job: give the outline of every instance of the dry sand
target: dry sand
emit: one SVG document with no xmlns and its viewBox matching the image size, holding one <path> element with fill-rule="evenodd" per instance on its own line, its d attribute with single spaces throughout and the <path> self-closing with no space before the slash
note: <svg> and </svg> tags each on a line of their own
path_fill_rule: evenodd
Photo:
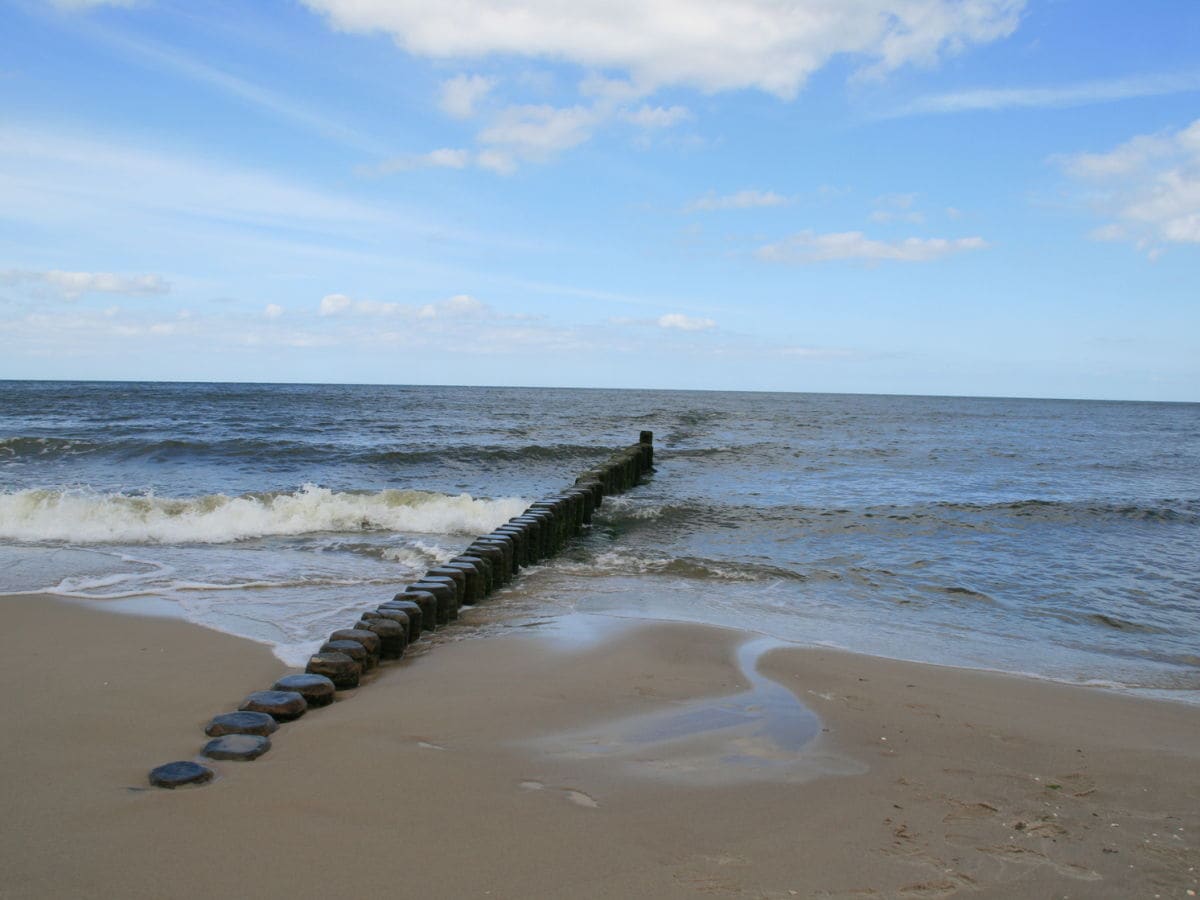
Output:
<svg viewBox="0 0 1200 900">
<path fill-rule="evenodd" d="M 484 640 L 449 640 L 384 669 L 368 685 L 276 732 L 273 750 L 255 763 L 214 763 L 221 778 L 207 787 L 172 791 L 146 789 L 146 772 L 157 763 L 194 756 L 203 742 L 202 724 L 286 671 L 265 648 L 180 622 L 122 616 L 39 597 L 0 600 L 0 653 L 5 697 L 0 749 L 0 896 L 37 898 L 336 897 L 650 898 L 700 895 L 743 897 L 1185 897 L 1200 889 L 1200 710 L 988 673 L 893 662 L 823 650 L 784 648 L 762 656 L 765 693 L 742 695 L 751 685 L 735 661 L 745 634 L 690 625 L 596 623 L 597 640 L 586 645 L 524 629 Z M 818 714 L 817 736 L 800 752 L 781 750 L 755 732 L 778 719 L 812 723 L 793 697 Z M 684 735 L 730 710 L 749 719 L 742 727 Z M 655 730 L 682 736 L 657 742 L 636 741 Z"/>
</svg>

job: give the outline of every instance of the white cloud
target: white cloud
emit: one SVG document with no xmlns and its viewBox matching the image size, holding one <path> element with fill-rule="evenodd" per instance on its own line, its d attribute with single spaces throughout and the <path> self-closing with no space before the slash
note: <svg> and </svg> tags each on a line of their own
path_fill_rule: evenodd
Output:
<svg viewBox="0 0 1200 900">
<path fill-rule="evenodd" d="M 1183 129 L 1135 137 L 1105 153 L 1085 153 L 1061 158 L 1060 162 L 1068 174 L 1089 186 L 1088 199 L 1100 215 L 1110 220 L 1091 234 L 1098 240 L 1128 241 L 1153 257 L 1161 253 L 1164 244 L 1178 243 L 1189 244 L 1200 243 L 1200 118 Z"/>
<path fill-rule="evenodd" d="M 524 163 L 544 163 L 592 138 L 601 129 L 621 120 L 646 131 L 673 128 L 694 117 L 686 106 L 634 102 L 668 85 L 686 85 L 709 91 L 756 88 L 788 99 L 795 95 L 810 75 L 838 55 L 857 55 L 863 63 L 860 73 L 880 74 L 907 64 L 929 65 L 970 45 L 999 39 L 1015 30 L 1025 0 L 718 0 L 698 4 L 687 0 L 650 0 L 635 4 L 613 0 L 583 0 L 572 4 L 568 15 L 556 0 L 463 0 L 448 7 L 408 0 L 303 0 L 308 6 L 327 15 L 334 26 L 351 31 L 390 33 L 399 45 L 415 55 L 462 60 L 496 55 L 574 63 L 590 71 L 576 85 L 581 102 L 571 105 L 515 104 L 493 111 L 475 138 L 475 152 L 460 151 L 440 162 L 430 154 L 392 159 L 372 170 L 384 173 L 436 165 L 465 168 L 469 165 L 508 175 Z M 442 82 L 439 101 L 442 110 L 455 118 L 472 119 L 496 84 L 493 78 L 464 72 Z"/>
<path fill-rule="evenodd" d="M 440 107 L 449 116 L 460 119 L 468 119 L 474 116 L 480 103 L 494 87 L 496 83 L 495 79 L 479 75 L 460 74 L 442 83 L 440 95 Z"/>
<path fill-rule="evenodd" d="M 158 274 L 124 275 L 107 272 L 89 272 L 54 270 L 40 271 L 10 269 L 0 271 L 0 283 L 13 285 L 26 284 L 44 287 L 68 300 L 74 300 L 86 294 L 96 293 L 130 295 L 159 295 L 169 293 L 171 285 Z"/>
<path fill-rule="evenodd" d="M 603 115 L 596 108 L 582 106 L 556 107 L 548 105 L 509 106 L 477 137 L 483 144 L 506 151 L 517 158 L 533 160 L 545 159 L 557 152 L 579 145 L 590 138 Z"/>
<path fill-rule="evenodd" d="M 386 175 L 404 171 L 431 168 L 463 169 L 472 163 L 472 153 L 465 149 L 441 148 L 422 154 L 410 154 L 393 157 L 373 166 L 361 166 L 355 171 L 364 175 Z"/>
<path fill-rule="evenodd" d="M 766 261 L 804 264 L 840 260 L 923 262 L 932 261 L 952 254 L 986 248 L 987 244 L 982 238 L 972 237 L 955 239 L 935 238 L 909 238 L 892 242 L 869 239 L 861 231 L 820 234 L 809 231 L 803 231 L 780 242 L 763 246 L 756 251 L 756 257 Z"/>
<path fill-rule="evenodd" d="M 782 206 L 792 203 L 793 199 L 779 194 L 773 191 L 763 191 L 755 189 L 747 189 L 726 195 L 717 195 L 714 191 L 710 191 L 687 206 L 686 211 L 711 211 L 733 209 L 743 209 Z"/>
<path fill-rule="evenodd" d="M 350 297 L 342 294 L 330 294 L 324 296 L 321 300 L 319 306 L 319 313 L 323 316 L 328 316 L 335 315 L 344 311 L 350 307 L 353 302 Z"/>
<path fill-rule="evenodd" d="M 793 97 L 808 77 L 836 55 L 850 54 L 864 59 L 872 72 L 886 72 L 910 63 L 929 65 L 968 46 L 1003 38 L 1015 31 L 1024 0 L 810 0 L 804 3 L 769 0 L 646 0 L 640 3 L 620 3 L 615 0 L 576 0 L 567 12 L 559 0 L 468 0 L 435 6 L 421 0 L 303 0 L 311 8 L 325 13 L 336 27 L 350 31 L 384 31 L 409 53 L 436 58 L 477 58 L 500 55 L 568 61 L 585 67 L 626 72 L 636 84 L 653 87 L 683 83 L 709 91 L 756 88 L 787 98 Z"/>
<path fill-rule="evenodd" d="M 464 317 L 482 315 L 488 313 L 488 307 L 477 299 L 468 295 L 455 295 L 445 300 L 431 304 L 427 304 L 419 308 L 417 315 L 422 318 Z"/>
<path fill-rule="evenodd" d="M 137 5 L 140 0 L 51 0 L 51 4 L 57 8 L 74 11 L 83 10 L 104 6 L 129 7 Z"/>
<path fill-rule="evenodd" d="M 517 169 L 517 164 L 512 155 L 498 150 L 481 150 L 476 157 L 477 166 L 504 175 L 512 174 Z"/>
<path fill-rule="evenodd" d="M 784 346 L 774 350 L 776 354 L 786 357 L 810 360 L 831 360 L 854 359 L 861 357 L 861 353 L 849 349 L 841 348 L 798 346 Z"/>
<path fill-rule="evenodd" d="M 579 84 L 579 92 L 584 96 L 597 98 L 613 103 L 629 103 L 644 96 L 652 90 L 622 78 L 609 78 L 591 72 Z"/>
<path fill-rule="evenodd" d="M 269 304 L 264 309 L 263 314 L 265 318 L 273 320 L 280 318 L 284 313 L 284 309 L 281 305 L 275 304 Z"/>
<path fill-rule="evenodd" d="M 418 306 L 370 300 L 355 300 L 345 294 L 329 294 L 322 298 L 318 307 L 320 316 L 335 316 L 347 313 L 363 316 L 388 317 L 401 317 L 417 320 L 440 320 L 487 316 L 491 314 L 490 308 L 476 298 L 463 294 L 453 296 L 444 300 Z"/>
<path fill-rule="evenodd" d="M 1063 108 L 1126 99 L 1200 91 L 1200 72 L 1147 75 L 1045 87 L 1001 88 L 982 88 L 925 96 L 884 114 L 885 118 L 923 114 L 946 114 L 981 110 L 990 111 L 1014 108 Z"/>
<path fill-rule="evenodd" d="M 925 215 L 913 208 L 917 195 L 912 193 L 886 195 L 876 198 L 876 207 L 869 216 L 871 221 L 884 224 L 896 221 L 918 224 L 925 222 Z"/>
<path fill-rule="evenodd" d="M 710 318 L 691 317 L 680 313 L 663 314 L 657 321 L 658 326 L 665 329 L 674 329 L 686 331 L 702 331 L 716 328 L 716 322 Z"/>
<path fill-rule="evenodd" d="M 625 111 L 621 116 L 627 121 L 642 128 L 653 129 L 660 129 L 669 128 L 692 118 L 692 114 L 686 107 L 679 105 L 674 105 L 667 107 L 644 104 L 637 108 Z"/>
</svg>

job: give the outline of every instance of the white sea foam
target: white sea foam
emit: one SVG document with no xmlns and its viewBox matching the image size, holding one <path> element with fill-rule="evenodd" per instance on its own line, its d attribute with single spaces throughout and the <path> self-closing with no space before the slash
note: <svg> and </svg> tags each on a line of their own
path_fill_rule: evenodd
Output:
<svg viewBox="0 0 1200 900">
<path fill-rule="evenodd" d="M 419 540 L 413 542 L 406 546 L 384 548 L 381 553 L 382 559 L 400 563 L 415 569 L 426 567 L 431 563 L 439 565 L 448 561 L 456 555 L 456 550 L 429 544 Z M 485 530 L 489 530 L 497 526 L 491 525 Z"/>
<path fill-rule="evenodd" d="M 519 498 L 477 499 L 466 494 L 451 496 L 428 492 L 389 490 L 372 493 L 338 492 L 307 484 L 296 492 L 229 497 L 221 494 L 181 498 L 129 495 L 86 491 L 28 490 L 0 493 L 0 538 L 25 541 L 64 541 L 74 543 L 225 543 L 251 538 L 324 532 L 358 532 L 378 530 L 441 534 L 472 534 L 486 532 L 523 511 L 528 502 Z"/>
</svg>

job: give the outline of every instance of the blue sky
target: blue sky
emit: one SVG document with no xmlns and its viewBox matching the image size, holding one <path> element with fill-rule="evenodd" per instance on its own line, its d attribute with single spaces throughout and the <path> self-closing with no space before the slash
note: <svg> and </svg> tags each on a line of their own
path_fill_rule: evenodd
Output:
<svg viewBox="0 0 1200 900">
<path fill-rule="evenodd" d="M 0 377 L 556 385 L 1200 400 L 1200 4 L 1187 0 L 651 0 L 506 0 L 431 4 L 407 0 L 51 2 L 4 0 L 0 20 Z"/>
</svg>

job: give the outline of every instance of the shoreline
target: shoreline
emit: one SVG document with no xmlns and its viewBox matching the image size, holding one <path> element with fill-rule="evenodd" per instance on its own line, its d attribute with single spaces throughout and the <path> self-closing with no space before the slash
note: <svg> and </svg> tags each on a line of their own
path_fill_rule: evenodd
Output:
<svg viewBox="0 0 1200 900">
<path fill-rule="evenodd" d="M 1027 670 L 1011 670 L 957 662 L 945 662 L 888 655 L 882 652 L 852 649 L 835 643 L 806 643 L 788 638 L 781 638 L 753 628 L 715 622 L 598 611 L 565 611 L 509 614 L 497 605 L 504 601 L 501 597 L 496 603 L 473 608 L 477 612 L 492 617 L 488 624 L 502 628 L 525 626 L 510 624 L 526 614 L 540 624 L 573 617 L 607 620 L 634 625 L 675 624 L 723 630 L 775 639 L 788 646 L 807 651 L 826 651 L 887 662 L 974 673 L 988 674 L 1049 684 L 1093 690 L 1128 698 L 1181 705 L 1200 710 L 1200 690 L 1137 686 L 1098 677 L 1078 680 Z M 52 602 L 100 611 L 112 615 L 175 621 L 266 648 L 279 663 L 290 670 L 303 668 L 280 655 L 277 643 L 223 629 L 211 624 L 190 619 L 177 603 L 152 596 L 142 596 L 112 600 L 101 600 L 38 590 L 0 593 L 0 604 L 10 600 L 45 598 Z M 326 638 L 320 636 L 312 639 L 314 647 Z M 363 603 L 362 610 L 372 609 L 371 603 Z M 296 645 L 287 645 L 293 652 Z"/>
<path fill-rule="evenodd" d="M 255 763 L 218 763 L 213 785 L 174 792 L 146 788 L 149 767 L 199 752 L 204 722 L 287 671 L 266 647 L 183 621 L 121 615 L 46 596 L 0 599 L 0 659 L 15 695 L 3 743 L 3 790 L 12 811 L 0 845 L 10 896 L 210 896 L 216 891 L 284 897 L 408 890 L 427 896 L 562 897 L 758 896 L 1014 896 L 1179 896 L 1199 888 L 1200 718 L 1190 706 L 1008 675 L 887 660 L 819 648 L 777 647 L 762 654 L 756 671 L 819 716 L 821 733 L 789 755 L 739 731 L 719 728 L 636 744 L 626 723 L 692 710 L 698 702 L 726 708 L 752 686 L 736 660 L 747 633 L 704 626 L 627 620 L 579 640 L 529 627 L 485 640 L 453 639 L 382 670 L 373 683 L 279 730 L 272 751 Z M 744 777 L 728 747 L 749 757 L 775 754 L 785 764 L 761 777 Z"/>
</svg>

